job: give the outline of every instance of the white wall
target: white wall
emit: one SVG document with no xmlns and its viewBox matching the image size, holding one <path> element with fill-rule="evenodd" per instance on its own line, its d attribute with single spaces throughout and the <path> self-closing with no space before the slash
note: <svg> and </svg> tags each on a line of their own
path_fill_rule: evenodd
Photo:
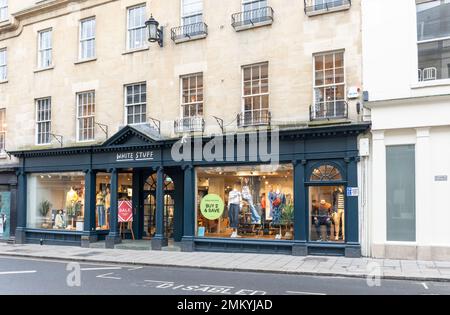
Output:
<svg viewBox="0 0 450 315">
<path fill-rule="evenodd" d="M 363 74 L 364 90 L 369 91 L 370 101 L 448 94 L 450 90 L 450 80 L 442 80 L 442 82 L 418 82 L 418 60 L 416 14 L 416 7 L 415 0 L 362 0 L 362 19 L 363 67 Z"/>
</svg>

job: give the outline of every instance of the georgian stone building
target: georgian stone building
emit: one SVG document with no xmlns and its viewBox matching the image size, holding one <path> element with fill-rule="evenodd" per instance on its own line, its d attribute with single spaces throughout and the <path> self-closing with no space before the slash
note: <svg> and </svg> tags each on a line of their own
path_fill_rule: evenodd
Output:
<svg viewBox="0 0 450 315">
<path fill-rule="evenodd" d="M 83 245 L 106 240 L 106 247 L 112 247 L 123 238 L 149 239 L 153 249 L 159 249 L 172 240 L 184 250 L 267 251 L 301 255 L 323 253 L 361 255 L 358 182 L 358 140 L 370 127 L 362 118 L 362 64 L 361 1 L 289 0 L 234 0 L 224 1 L 192 0 L 151 1 L 133 0 L 74 0 L 22 1 L 0 0 L 0 143 L 2 151 L 0 185 L 17 177 L 18 184 L 11 182 L 5 191 L 10 192 L 16 242 L 36 242 Z M 176 161 L 170 152 L 180 138 L 198 137 L 205 151 L 213 135 L 226 135 L 234 140 L 242 136 L 247 149 L 243 156 L 233 155 L 233 160 Z M 279 167 L 271 166 L 251 152 L 253 134 L 261 143 L 261 130 L 277 130 L 279 137 Z M 150 17 L 159 22 L 160 42 L 148 42 Z M 204 210 L 209 206 L 218 207 L 218 215 L 209 216 Z M 238 208 L 234 207 L 233 191 L 242 193 Z M 132 215 L 133 223 L 119 222 L 128 210 Z M 119 224 L 127 233 L 119 235 Z"/>
</svg>

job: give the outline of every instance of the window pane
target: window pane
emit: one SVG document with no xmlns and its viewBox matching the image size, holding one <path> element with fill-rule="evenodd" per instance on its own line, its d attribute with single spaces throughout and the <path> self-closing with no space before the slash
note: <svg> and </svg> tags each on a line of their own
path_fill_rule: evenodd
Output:
<svg viewBox="0 0 450 315">
<path fill-rule="evenodd" d="M 441 38 L 450 36 L 450 1 L 434 0 L 436 1 L 431 1 L 417 5 L 417 21 L 418 39 L 419 41 L 437 38 Z"/>
<path fill-rule="evenodd" d="M 310 238 L 311 241 L 326 242 L 345 242 L 345 194 L 344 196 L 345 186 L 321 186 L 319 187 L 310 187 L 309 190 Z"/>
<path fill-rule="evenodd" d="M 201 168 L 197 168 L 197 197 L 199 201 L 197 211 L 197 223 L 196 236 L 203 237 L 234 238 L 238 237 L 250 239 L 275 240 L 292 240 L 294 231 L 293 165 L 280 165 L 275 173 L 271 166 L 252 166 Z M 209 203 L 209 207 L 205 205 L 206 199 L 213 198 L 219 203 L 219 208 L 215 208 L 216 202 Z"/>
<path fill-rule="evenodd" d="M 421 73 L 420 80 L 425 81 L 444 79 L 450 78 L 449 68 L 450 60 L 450 40 L 446 40 L 442 41 L 437 41 L 420 44 L 418 45 L 419 63 L 419 69 Z"/>
<path fill-rule="evenodd" d="M 416 238 L 415 189 L 415 145 L 405 145 L 403 146 L 390 146 L 386 147 L 386 169 L 387 193 L 386 197 L 387 203 L 387 241 L 407 241 L 414 242 Z"/>
<path fill-rule="evenodd" d="M 84 215 L 84 194 L 85 190 L 84 183 L 84 173 L 75 172 L 73 173 L 59 173 L 55 174 L 51 173 L 33 174 L 28 176 L 27 181 L 27 227 L 31 228 L 63 230 L 68 231 L 83 231 Z"/>
</svg>

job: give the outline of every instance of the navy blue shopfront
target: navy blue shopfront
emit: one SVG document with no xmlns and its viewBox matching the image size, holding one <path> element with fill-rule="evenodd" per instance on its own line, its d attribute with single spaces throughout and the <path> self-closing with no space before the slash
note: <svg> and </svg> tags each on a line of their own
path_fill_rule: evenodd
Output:
<svg viewBox="0 0 450 315">
<path fill-rule="evenodd" d="M 91 243 L 106 239 L 106 248 L 112 248 L 121 241 L 118 222 L 119 178 L 127 175 L 133 192 L 131 196 L 134 217 L 132 228 L 137 239 L 143 239 L 151 230 L 151 248 L 156 251 L 168 245 L 168 238 L 180 243 L 183 251 L 211 251 L 281 253 L 295 255 L 343 255 L 357 257 L 361 255 L 359 235 L 358 197 L 345 194 L 345 229 L 341 231 L 343 242 L 321 242 L 322 238 L 312 240 L 311 207 L 313 192 L 322 187 L 341 187 L 345 190 L 358 187 L 357 165 L 359 160 L 358 149 L 358 136 L 368 130 L 369 124 L 359 123 L 279 131 L 279 163 L 291 166 L 293 182 L 293 239 L 280 240 L 199 236 L 197 227 L 198 221 L 197 175 L 198 169 L 208 167 L 224 167 L 244 165 L 261 165 L 269 162 L 249 153 L 254 145 L 255 134 L 227 137 L 227 141 L 232 141 L 235 149 L 231 160 L 225 157 L 213 160 L 198 157 L 197 152 L 209 145 L 211 138 L 202 137 L 200 144 L 191 148 L 193 160 L 174 161 L 172 150 L 176 140 L 159 140 L 143 129 L 130 126 L 125 127 L 101 145 L 40 150 L 20 151 L 11 153 L 19 158 L 17 216 L 16 242 L 87 246 Z M 45 229 L 30 225 L 27 209 L 37 206 L 28 204 L 32 195 L 29 190 L 33 176 L 37 174 L 41 177 L 62 172 L 76 172 L 83 175 L 83 194 L 84 220 L 81 228 L 71 231 L 60 229 Z M 107 229 L 96 229 L 96 212 L 98 177 L 100 173 L 108 174 L 108 188 L 110 192 L 110 205 Z M 239 155 L 238 145 L 245 147 L 245 154 Z M 328 168 L 339 176 L 316 173 L 325 173 Z M 169 202 L 171 206 L 171 214 L 169 220 L 167 208 Z M 151 206 L 147 200 L 153 200 Z"/>
</svg>

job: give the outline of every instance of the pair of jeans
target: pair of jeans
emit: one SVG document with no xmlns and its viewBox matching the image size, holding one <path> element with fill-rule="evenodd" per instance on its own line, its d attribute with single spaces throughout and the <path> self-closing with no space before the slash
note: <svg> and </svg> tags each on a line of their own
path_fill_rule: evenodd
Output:
<svg viewBox="0 0 450 315">
<path fill-rule="evenodd" d="M 240 205 L 238 204 L 230 204 L 229 207 L 228 212 L 229 217 L 230 225 L 231 228 L 236 229 L 238 228 L 239 221 L 239 217 Z"/>
<path fill-rule="evenodd" d="M 315 223 L 317 234 L 319 239 L 321 239 L 321 234 L 322 236 L 321 230 L 321 226 L 323 225 L 327 226 L 326 227 L 327 238 L 330 238 L 331 232 L 331 225 L 332 223 L 329 217 L 318 217 L 316 221 L 315 219 Z"/>
<path fill-rule="evenodd" d="M 97 210 L 98 222 L 98 226 L 100 227 L 104 227 L 102 226 L 106 225 L 105 218 L 106 210 L 104 205 L 97 205 Z"/>
<path fill-rule="evenodd" d="M 261 218 L 261 217 L 257 211 L 255 206 L 253 203 L 252 199 L 248 198 L 250 199 L 242 199 L 248 203 L 251 213 L 251 223 L 254 224 L 260 224 Z"/>
</svg>

